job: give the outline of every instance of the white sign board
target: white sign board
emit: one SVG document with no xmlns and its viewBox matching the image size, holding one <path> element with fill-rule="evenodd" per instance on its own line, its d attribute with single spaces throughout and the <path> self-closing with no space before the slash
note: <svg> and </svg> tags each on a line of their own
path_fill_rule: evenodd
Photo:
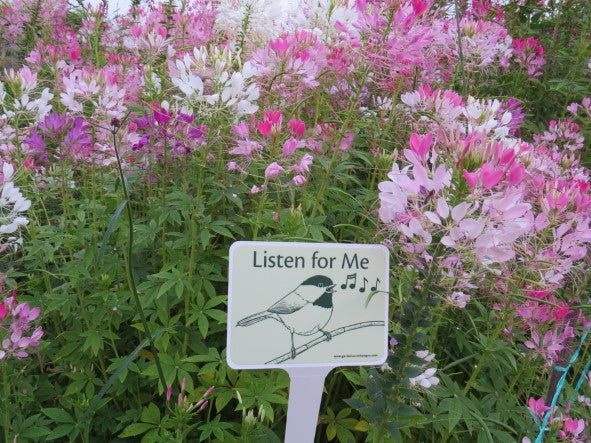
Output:
<svg viewBox="0 0 591 443">
<path fill-rule="evenodd" d="M 388 298 L 389 252 L 383 245 L 372 245 L 254 242 L 235 242 L 230 249 L 227 363 L 234 369 L 285 368 L 301 366 L 339 366 L 380 365 L 386 360 L 388 336 Z M 371 300 L 366 304 L 369 295 L 373 293 Z"/>
<path fill-rule="evenodd" d="M 286 443 L 313 443 L 325 376 L 333 367 L 344 366 L 381 365 L 387 359 L 388 328 L 389 251 L 381 245 L 294 243 L 238 241 L 231 246 L 229 257 L 227 359 L 229 366 L 235 369 L 254 369 L 281 368 L 287 370 L 291 378 L 286 434 Z"/>
</svg>

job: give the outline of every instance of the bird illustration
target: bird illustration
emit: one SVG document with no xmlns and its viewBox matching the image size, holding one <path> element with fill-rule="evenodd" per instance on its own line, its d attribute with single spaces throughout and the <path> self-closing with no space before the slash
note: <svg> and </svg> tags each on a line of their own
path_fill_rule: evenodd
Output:
<svg viewBox="0 0 591 443">
<path fill-rule="evenodd" d="M 288 329 L 291 335 L 291 359 L 296 358 L 296 352 L 294 344 L 294 334 L 308 336 L 321 331 L 329 341 L 332 337 L 330 333 L 324 330 L 332 315 L 333 309 L 333 302 L 332 298 L 335 285 L 330 278 L 322 275 L 315 275 L 303 281 L 297 288 L 290 292 L 266 310 L 246 317 L 237 322 L 237 326 L 249 326 L 269 318 L 279 321 Z"/>
</svg>

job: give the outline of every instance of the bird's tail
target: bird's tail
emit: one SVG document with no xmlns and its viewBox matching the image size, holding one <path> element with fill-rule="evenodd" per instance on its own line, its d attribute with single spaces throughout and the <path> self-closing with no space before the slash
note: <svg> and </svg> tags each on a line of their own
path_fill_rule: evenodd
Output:
<svg viewBox="0 0 591 443">
<path fill-rule="evenodd" d="M 257 323 L 268 318 L 275 318 L 275 315 L 266 311 L 256 313 L 246 317 L 237 322 L 237 326 L 249 326 L 255 323 Z"/>
</svg>

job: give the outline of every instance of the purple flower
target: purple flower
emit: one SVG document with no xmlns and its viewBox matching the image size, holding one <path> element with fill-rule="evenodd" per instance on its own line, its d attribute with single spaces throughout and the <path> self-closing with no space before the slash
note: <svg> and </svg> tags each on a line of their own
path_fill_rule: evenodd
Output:
<svg viewBox="0 0 591 443">
<path fill-rule="evenodd" d="M 53 111 L 53 112 L 45 117 L 44 122 L 39 124 L 39 128 L 45 132 L 57 134 L 66 126 L 68 120 L 65 114 L 60 116 L 57 112 Z"/>
<path fill-rule="evenodd" d="M 31 149 L 28 153 L 35 155 L 39 155 L 44 154 L 46 150 L 46 146 L 44 141 L 40 134 L 34 129 L 30 133 L 30 137 L 24 141 Z"/>
</svg>

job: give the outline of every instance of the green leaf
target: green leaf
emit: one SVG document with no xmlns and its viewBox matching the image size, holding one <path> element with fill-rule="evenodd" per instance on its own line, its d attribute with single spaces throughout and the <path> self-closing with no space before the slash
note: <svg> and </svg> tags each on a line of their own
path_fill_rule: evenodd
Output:
<svg viewBox="0 0 591 443">
<path fill-rule="evenodd" d="M 201 334 L 203 338 L 206 338 L 208 333 L 209 323 L 206 316 L 202 314 L 198 318 L 198 327 Z"/>
<path fill-rule="evenodd" d="M 63 424 L 58 426 L 54 429 L 47 435 L 46 440 L 52 440 L 60 438 L 70 433 L 74 428 L 74 424 Z"/>
<path fill-rule="evenodd" d="M 149 340 L 146 338 L 124 359 L 118 369 L 112 374 L 96 396 L 93 399 L 88 408 L 81 417 L 81 421 L 87 418 L 91 412 L 95 409 L 99 402 L 116 380 L 120 372 L 124 370 L 137 356 L 142 349 L 149 343 Z M 164 332 L 169 328 L 163 328 L 153 333 L 153 340 L 155 340 Z"/>
<path fill-rule="evenodd" d="M 119 437 L 124 438 L 136 436 L 145 432 L 155 427 L 155 425 L 147 423 L 133 423 L 125 428 L 119 436 Z"/>
<path fill-rule="evenodd" d="M 44 427 L 32 426 L 34 427 L 29 427 L 25 429 L 19 433 L 19 436 L 25 438 L 32 438 L 32 439 L 44 436 L 50 434 L 50 430 Z"/>
<path fill-rule="evenodd" d="M 218 412 L 222 410 L 230 401 L 234 397 L 234 393 L 233 390 L 229 389 L 225 391 L 217 394 L 215 403 L 216 407 L 216 409 Z"/>
<path fill-rule="evenodd" d="M 156 297 L 159 298 L 174 286 L 176 282 L 176 280 L 170 279 L 164 282 L 161 286 L 158 292 Z"/>
<path fill-rule="evenodd" d="M 100 267 L 101 261 L 105 251 L 107 245 L 113 230 L 118 219 L 123 209 L 127 203 L 127 200 L 124 200 L 116 209 L 112 216 L 106 231 L 101 242 L 101 244 L 97 260 L 97 268 Z"/>
<path fill-rule="evenodd" d="M 74 423 L 73 418 L 64 410 L 60 408 L 46 408 L 41 410 L 42 412 L 54 421 L 60 423 Z"/>
<path fill-rule="evenodd" d="M 327 427 L 326 432 L 327 437 L 329 441 L 331 441 L 335 438 L 337 433 L 336 426 L 334 423 L 330 423 Z"/>
<path fill-rule="evenodd" d="M 150 423 L 156 425 L 160 423 L 160 412 L 158 408 L 154 403 L 150 403 L 147 408 L 144 409 L 141 415 L 141 420 L 146 423 Z"/>
</svg>

